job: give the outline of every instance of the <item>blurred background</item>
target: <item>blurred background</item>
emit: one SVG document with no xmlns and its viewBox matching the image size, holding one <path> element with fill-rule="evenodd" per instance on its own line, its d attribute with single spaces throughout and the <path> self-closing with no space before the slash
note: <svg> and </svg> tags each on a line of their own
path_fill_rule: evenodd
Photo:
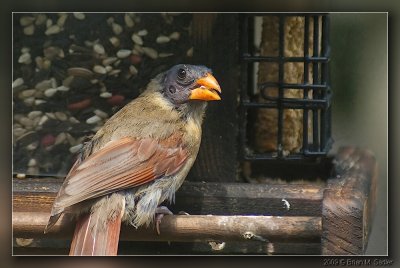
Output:
<svg viewBox="0 0 400 268">
<path fill-rule="evenodd" d="M 331 18 L 331 82 L 333 93 L 333 131 L 334 145 L 332 151 L 343 145 L 355 145 L 370 149 L 376 156 L 379 166 L 379 172 L 377 196 L 376 213 L 366 254 L 373 255 L 386 255 L 388 250 L 387 219 L 387 183 L 388 179 L 387 168 L 388 142 L 388 90 L 387 74 L 388 58 L 387 13 L 332 13 Z"/>
</svg>

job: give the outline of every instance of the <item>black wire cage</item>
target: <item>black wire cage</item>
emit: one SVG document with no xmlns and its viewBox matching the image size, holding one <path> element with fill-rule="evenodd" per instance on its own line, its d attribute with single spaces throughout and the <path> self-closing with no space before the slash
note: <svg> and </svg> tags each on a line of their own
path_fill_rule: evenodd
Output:
<svg viewBox="0 0 400 268">
<path fill-rule="evenodd" d="M 329 15 L 316 13 L 301 14 L 287 13 L 269 13 L 253 14 L 240 14 L 240 54 L 241 72 L 239 122 L 239 153 L 242 161 L 270 161 L 291 160 L 308 161 L 322 158 L 326 156 L 332 144 L 331 131 L 331 99 L 332 95 L 329 80 L 329 58 L 330 54 L 329 39 Z M 266 132 L 272 134 L 268 136 L 270 145 L 260 149 L 254 136 L 254 126 L 258 126 L 267 124 L 266 129 L 257 132 L 262 134 Z M 254 44 L 255 36 L 255 21 L 257 17 L 263 20 L 263 26 L 262 41 L 266 49 L 261 48 Z M 293 123 L 297 123 L 298 133 L 295 149 L 285 147 L 285 136 L 293 136 Z M 290 68 L 294 66 L 301 70 L 295 73 L 296 79 L 286 79 L 294 73 Z M 302 53 L 290 53 L 293 46 L 298 45 L 297 50 Z M 274 71 L 277 75 L 272 79 L 267 75 Z M 265 121 L 260 120 L 262 112 L 267 115 Z M 258 76 L 258 81 L 254 81 L 253 76 Z M 297 41 L 291 37 L 297 34 Z M 290 118 L 290 113 L 294 114 L 295 118 Z M 264 74 L 260 73 L 263 68 Z M 266 137 L 261 135 L 262 140 Z"/>
</svg>

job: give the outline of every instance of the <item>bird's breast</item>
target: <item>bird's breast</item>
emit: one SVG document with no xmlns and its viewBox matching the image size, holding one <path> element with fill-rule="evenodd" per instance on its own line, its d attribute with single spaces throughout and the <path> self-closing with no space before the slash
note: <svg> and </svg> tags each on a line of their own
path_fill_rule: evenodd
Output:
<svg viewBox="0 0 400 268">
<path fill-rule="evenodd" d="M 198 149 L 199 145 L 200 145 L 202 132 L 201 125 L 201 123 L 196 121 L 197 120 L 189 119 L 187 122 L 187 123 L 184 128 L 185 128 L 186 135 L 185 136 L 186 140 L 185 143 L 186 143 L 191 147 Z"/>
</svg>

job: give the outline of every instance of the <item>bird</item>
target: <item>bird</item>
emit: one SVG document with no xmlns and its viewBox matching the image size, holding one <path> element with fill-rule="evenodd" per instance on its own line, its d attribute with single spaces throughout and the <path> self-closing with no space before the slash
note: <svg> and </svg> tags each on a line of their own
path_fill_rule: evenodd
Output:
<svg viewBox="0 0 400 268">
<path fill-rule="evenodd" d="M 66 177 L 53 203 L 49 220 L 43 233 L 48 232 L 65 212 L 78 217 L 70 249 L 69 255 L 117 255 L 121 222 L 139 228 L 156 222 L 157 233 L 163 215 L 172 214 L 167 207 L 160 205 L 165 201 L 174 202 L 176 192 L 183 182 L 196 159 L 201 141 L 202 125 L 208 101 L 221 101 L 221 88 L 209 67 L 201 65 L 179 64 L 159 74 L 150 80 L 142 94 L 127 104 L 109 119 L 105 123 L 88 142 L 84 144 L 78 157 Z"/>
</svg>

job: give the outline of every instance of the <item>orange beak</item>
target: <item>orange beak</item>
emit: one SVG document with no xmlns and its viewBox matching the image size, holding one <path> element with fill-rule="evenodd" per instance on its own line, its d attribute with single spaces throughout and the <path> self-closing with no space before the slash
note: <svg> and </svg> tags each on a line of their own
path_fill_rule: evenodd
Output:
<svg viewBox="0 0 400 268">
<path fill-rule="evenodd" d="M 208 101 L 217 100 L 221 100 L 221 98 L 218 93 L 221 93 L 221 89 L 217 81 L 214 76 L 213 76 L 209 73 L 207 73 L 207 75 L 197 80 L 196 83 L 198 87 L 192 90 L 189 99 L 194 100 L 201 100 Z"/>
</svg>

